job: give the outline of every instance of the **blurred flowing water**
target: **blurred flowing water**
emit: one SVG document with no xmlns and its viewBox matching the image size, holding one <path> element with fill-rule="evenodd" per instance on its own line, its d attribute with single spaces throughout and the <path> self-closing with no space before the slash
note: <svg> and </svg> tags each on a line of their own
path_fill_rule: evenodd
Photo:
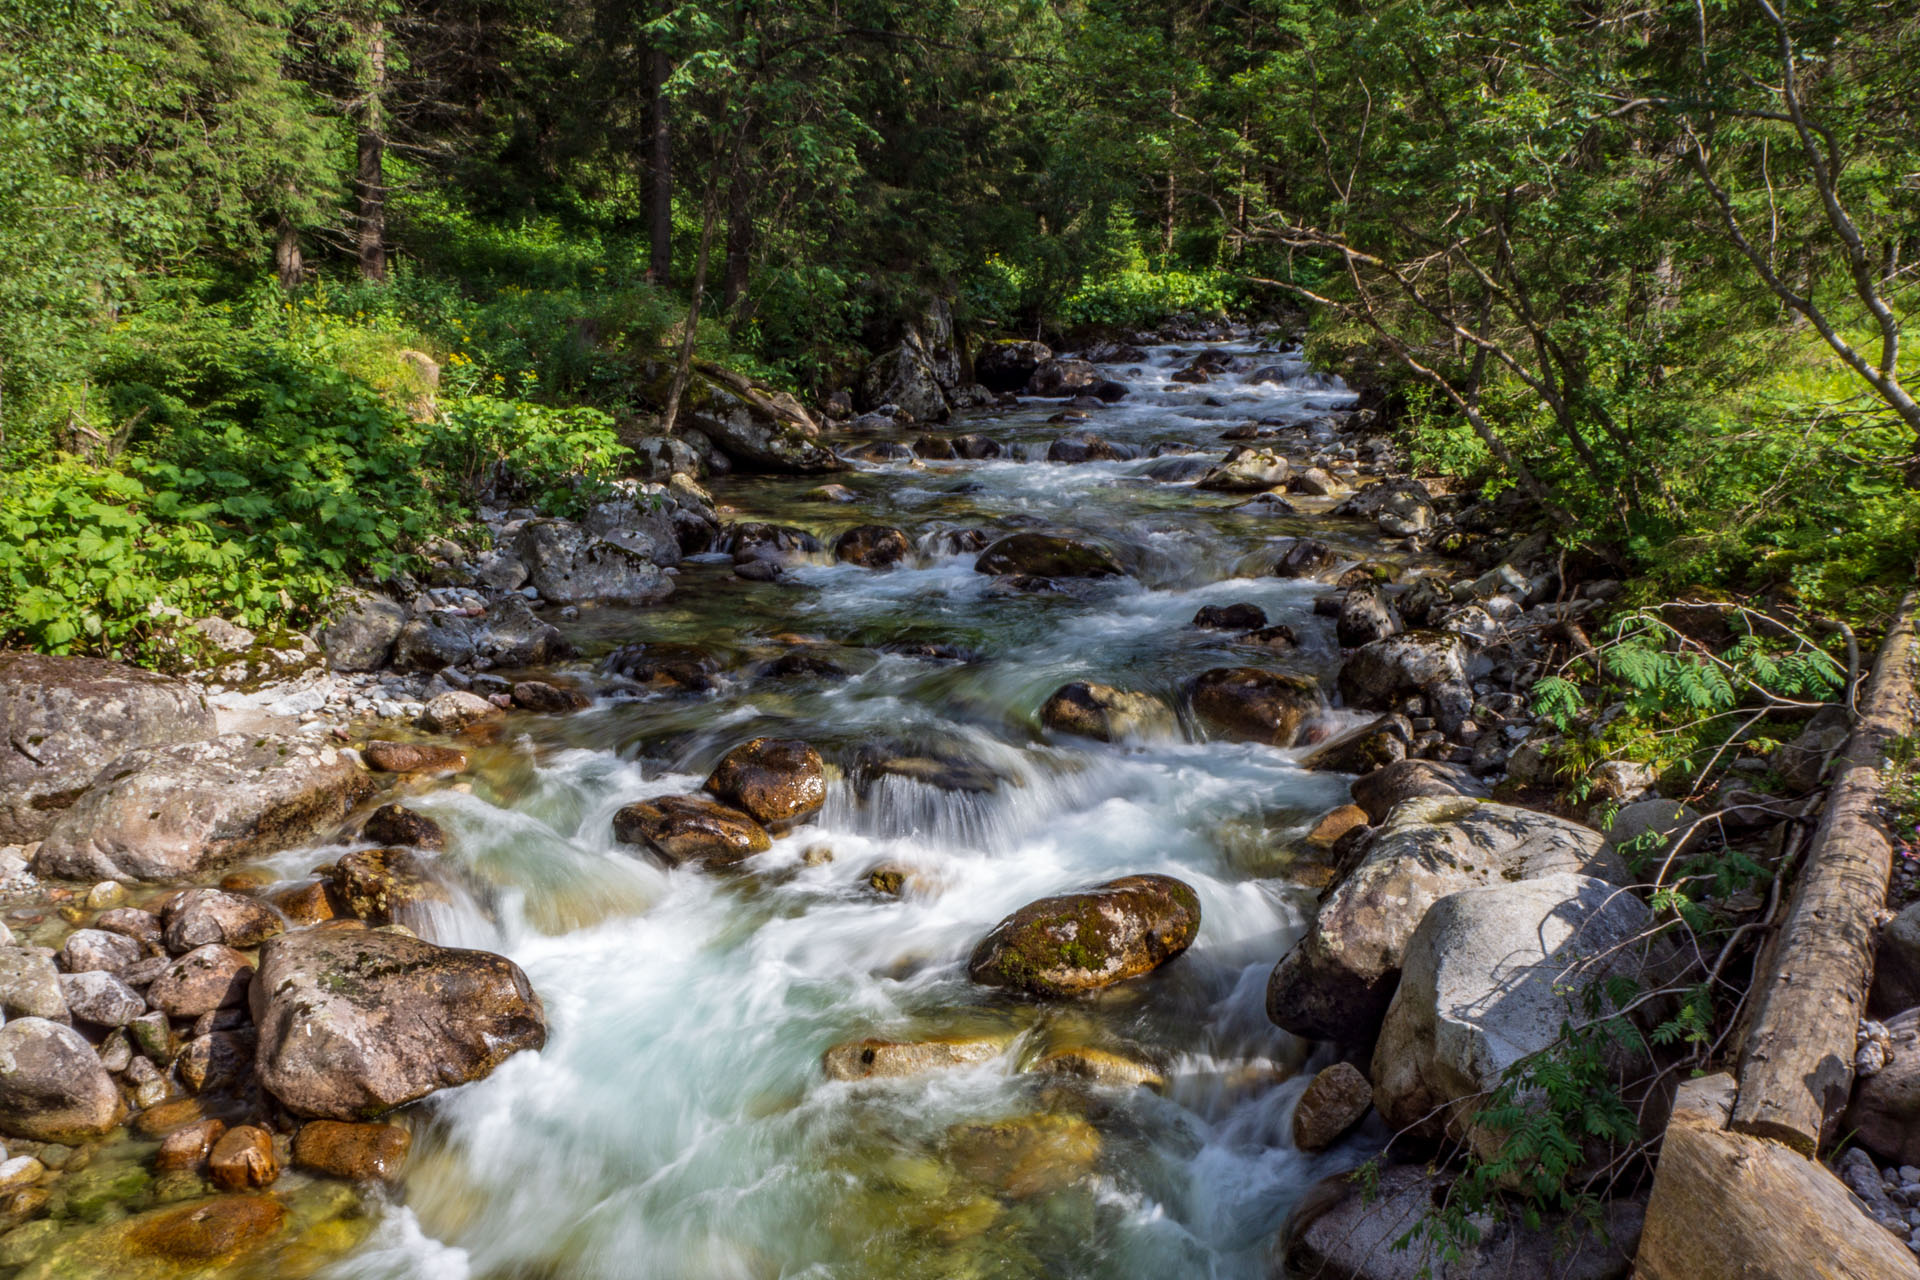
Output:
<svg viewBox="0 0 1920 1280">
<path fill-rule="evenodd" d="M 1337 381 L 1247 343 L 1217 345 L 1241 370 L 1199 387 L 1169 381 L 1193 345 L 1105 371 L 1134 388 L 1128 399 L 1067 428 L 1044 423 L 1060 402 L 1031 401 L 948 428 L 986 433 L 1008 449 L 1003 460 L 878 467 L 839 477 L 862 500 L 838 507 L 801 497 L 818 479 L 726 478 L 712 487 L 742 518 L 799 523 L 827 541 L 854 523 L 896 524 L 922 540 L 913 565 L 880 573 L 816 558 L 776 584 L 749 584 L 712 559 L 683 565 L 676 595 L 652 611 L 587 613 L 574 632 L 594 706 L 570 717 L 513 717 L 502 742 L 478 751 L 467 785 L 425 790 L 408 800 L 446 825 L 452 901 L 411 922 L 439 942 L 500 950 L 525 967 L 549 1012 L 549 1045 L 426 1105 L 408 1175 L 364 1246 L 329 1272 L 340 1280 L 687 1277 L 1257 1277 L 1284 1213 L 1312 1181 L 1362 1160 L 1378 1140 L 1365 1131 L 1323 1156 L 1293 1150 L 1287 1124 L 1315 1050 L 1269 1024 L 1262 1008 L 1267 971 L 1301 931 L 1313 893 L 1286 877 L 1288 846 L 1316 813 L 1345 800 L 1347 778 L 1302 771 L 1293 752 L 1180 735 L 1114 746 L 1045 734 L 1036 711 L 1055 687 L 1079 678 L 1176 695 L 1201 669 L 1248 664 L 1326 675 L 1336 658 L 1327 621 L 1310 614 L 1319 585 L 1262 576 L 1276 539 L 1312 533 L 1362 559 L 1372 530 L 1315 515 L 1246 515 L 1238 499 L 1144 478 L 1153 444 L 1184 441 L 1218 457 L 1220 431 L 1253 420 L 1301 422 L 1352 401 Z M 1194 948 L 1155 974 L 1087 1001 L 1037 1005 L 968 983 L 964 958 L 995 921 L 1030 900 L 1135 872 L 1168 872 L 1196 887 L 1205 917 Z M 613 813 L 638 798 L 694 790 L 721 752 L 764 733 L 811 740 L 833 761 L 875 751 L 923 760 L 930 775 L 837 776 L 822 814 L 732 875 L 664 870 L 610 836 Z M 1049 529 L 1103 541 L 1131 574 L 1058 596 L 1011 593 L 924 534 L 946 528 Z M 917 1077 L 858 1083 L 828 1081 L 820 1054 L 838 1041 L 957 1034 L 1004 1036 L 1010 1047 L 996 1062 Z M 1068 1175 L 1013 1189 L 953 1153 L 956 1127 L 1060 1116 Z M 625 696 L 590 674 L 597 654 L 632 641 L 689 643 L 722 659 L 716 690 Z M 1105 1048 L 1155 1065 L 1164 1093 L 1022 1073 L 1037 1055 L 1063 1046 Z M 1276 654 L 1190 625 L 1201 605 L 1250 601 L 1300 633 L 1300 649 Z M 1062 466 L 1039 460 L 1056 433 L 1082 429 L 1140 448 L 1139 460 Z M 801 636 L 843 673 L 757 676 Z M 875 893 L 865 875 L 884 860 L 914 872 L 905 896 Z M 280 860 L 295 875 L 326 854 L 308 848 Z"/>
</svg>

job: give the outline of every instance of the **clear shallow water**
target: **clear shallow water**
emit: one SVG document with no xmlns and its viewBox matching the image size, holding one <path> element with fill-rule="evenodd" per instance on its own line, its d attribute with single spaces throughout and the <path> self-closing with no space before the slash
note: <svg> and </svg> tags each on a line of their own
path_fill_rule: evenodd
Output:
<svg viewBox="0 0 1920 1280">
<path fill-rule="evenodd" d="M 1085 429 L 1142 447 L 1179 440 L 1219 454 L 1221 430 L 1253 419 L 1303 420 L 1347 398 L 1291 358 L 1285 383 L 1175 385 L 1169 348 L 1147 362 L 1111 369 L 1135 394 L 1079 424 L 1045 426 L 1058 401 L 967 421 L 1009 447 L 1009 460 L 880 467 L 837 478 L 863 498 L 844 507 L 804 499 L 817 480 L 733 478 L 713 486 L 738 517 L 800 524 L 827 541 L 844 527 L 1055 529 L 1105 541 L 1133 575 L 1064 596 L 1011 595 L 972 569 L 973 555 L 928 556 L 891 573 L 810 562 L 779 584 L 745 584 L 718 563 L 684 565 L 678 594 L 654 611 L 587 615 L 576 638 L 589 658 L 619 642 L 698 642 L 725 659 L 713 693 L 612 697 L 568 718 L 516 717 L 461 787 L 424 791 L 409 801 L 447 825 L 454 901 L 413 922 L 426 936 L 512 955 L 546 1000 L 549 1045 L 429 1105 L 404 1187 L 363 1248 L 331 1271 L 340 1280 L 416 1277 L 1250 1277 L 1263 1275 L 1266 1243 L 1299 1193 L 1376 1145 L 1366 1133 L 1319 1157 L 1293 1150 L 1287 1124 L 1314 1050 L 1265 1020 L 1265 975 L 1300 932 L 1313 895 L 1286 877 L 1288 836 L 1346 795 L 1346 778 L 1304 773 L 1288 751 L 1181 736 L 1113 746 L 1045 735 L 1036 709 L 1061 682 L 1086 678 L 1173 695 L 1195 672 L 1230 663 L 1325 673 L 1335 659 L 1328 622 L 1310 616 L 1317 585 L 1259 576 L 1276 538 L 1310 532 L 1371 557 L 1371 532 L 1304 514 L 1281 518 L 1235 514 L 1236 499 L 1143 479 L 1149 460 L 1064 466 L 1036 460 L 1054 434 Z M 762 733 L 807 738 L 834 760 L 874 743 L 965 762 L 989 790 L 951 791 L 892 776 L 861 793 L 840 776 L 821 815 L 731 876 L 664 870 L 611 840 L 612 814 L 637 798 L 694 790 L 721 752 Z M 999 918 L 1032 899 L 1140 871 L 1176 874 L 1199 892 L 1204 920 L 1194 948 L 1155 974 L 1089 1001 L 1039 1005 L 974 988 L 963 973 L 970 948 Z M 828 1081 L 819 1056 L 848 1038 L 1004 1037 L 998 1061 L 899 1081 Z M 1164 1094 L 1021 1072 L 1045 1050 L 1099 1047 L 1150 1063 L 1167 1080 Z M 1301 634 L 1300 650 L 1278 654 L 1189 626 L 1202 604 L 1251 601 Z M 843 676 L 756 679 L 755 663 L 788 651 L 798 635 L 846 669 Z M 901 899 L 874 893 L 864 877 L 881 860 L 913 868 L 915 886 Z M 879 648 L 897 642 L 957 645 L 972 661 L 933 661 Z M 280 860 L 295 875 L 318 859 L 309 849 Z M 1284 361 L 1242 345 L 1254 368 Z"/>
</svg>

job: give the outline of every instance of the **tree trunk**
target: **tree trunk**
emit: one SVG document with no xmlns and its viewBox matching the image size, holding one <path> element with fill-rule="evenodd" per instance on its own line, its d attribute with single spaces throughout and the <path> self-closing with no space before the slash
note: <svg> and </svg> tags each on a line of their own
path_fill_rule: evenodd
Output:
<svg viewBox="0 0 1920 1280">
<path fill-rule="evenodd" d="M 663 416 L 662 433 L 671 434 L 676 424 L 680 405 L 689 378 L 713 238 L 718 219 L 715 199 L 711 192 L 703 207 L 702 229 L 696 258 L 695 271 L 685 328 L 673 378 Z"/>
<path fill-rule="evenodd" d="M 280 287 L 285 291 L 291 292 L 299 287 L 304 277 L 304 262 L 298 229 L 289 217 L 283 214 L 279 220 L 274 257 L 274 261 Z"/>
<path fill-rule="evenodd" d="M 668 105 L 663 87 L 671 70 L 665 50 L 649 49 L 647 76 L 647 118 L 648 140 L 645 190 L 651 251 L 649 278 L 655 285 L 665 287 L 670 283 L 672 260 L 672 143 Z"/>
<path fill-rule="evenodd" d="M 737 318 L 743 309 L 748 286 L 753 236 L 750 181 L 744 166 L 736 166 L 728 200 L 728 223 L 723 290 L 723 309 L 729 317 Z"/>
<path fill-rule="evenodd" d="M 383 99 L 386 87 L 386 34 L 384 23 L 376 19 L 367 24 L 363 31 L 365 65 L 362 96 L 356 110 L 357 160 L 354 186 L 357 206 L 356 241 L 361 277 L 370 281 L 385 281 L 387 274 L 387 258 L 384 240 L 386 190 L 383 171 L 386 140 L 386 124 Z"/>
</svg>

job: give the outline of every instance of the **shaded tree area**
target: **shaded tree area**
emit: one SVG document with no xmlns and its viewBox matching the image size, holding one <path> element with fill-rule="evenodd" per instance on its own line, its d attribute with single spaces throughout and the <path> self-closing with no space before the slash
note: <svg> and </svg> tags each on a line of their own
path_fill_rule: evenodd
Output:
<svg viewBox="0 0 1920 1280">
<path fill-rule="evenodd" d="M 1872 608 L 1907 575 L 1920 537 L 1913 357 L 1902 336 L 1920 254 L 1917 19 L 1910 6 L 1753 0 L 1672 3 L 1263 0 L 796 0 L 296 0 L 0 0 L 0 437 L 14 511 L 48 511 L 0 532 L 9 636 L 83 645 L 152 583 L 104 568 L 81 617 L 18 548 L 55 532 L 135 558 L 190 516 L 192 554 L 233 558 L 260 538 L 246 467 L 207 468 L 209 441 L 278 413 L 331 457 L 357 404 L 417 402 L 407 351 L 439 365 L 441 406 L 481 405 L 491 433 L 432 444 L 466 460 L 449 473 L 408 462 L 420 427 L 386 431 L 391 466 L 425 476 L 419 506 L 457 508 L 474 459 L 518 431 L 565 442 L 587 415 L 612 435 L 666 412 L 696 355 L 816 397 L 848 384 L 932 293 L 974 338 L 1140 330 L 1169 315 L 1305 307 L 1312 356 L 1364 386 L 1422 465 L 1525 497 L 1565 543 L 1674 585 L 1728 581 L 1800 592 L 1821 609 Z M 328 541 L 326 521 L 362 520 L 404 543 L 400 522 L 347 499 L 274 550 L 292 566 L 260 607 L 298 610 L 371 562 Z M 108 532 L 99 511 L 136 513 L 139 531 Z"/>
</svg>

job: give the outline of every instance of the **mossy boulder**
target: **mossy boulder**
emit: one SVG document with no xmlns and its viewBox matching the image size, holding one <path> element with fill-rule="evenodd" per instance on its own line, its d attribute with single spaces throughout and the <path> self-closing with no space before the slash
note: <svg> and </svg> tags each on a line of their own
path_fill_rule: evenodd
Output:
<svg viewBox="0 0 1920 1280">
<path fill-rule="evenodd" d="M 1122 575 L 1123 570 L 1108 552 L 1095 544 L 1057 536 L 1037 533 L 1019 533 L 996 541 L 980 554 L 974 567 L 980 573 L 1048 578 L 1096 578 Z"/>
<path fill-rule="evenodd" d="M 1186 950 L 1196 937 L 1202 916 L 1198 898 L 1191 886 L 1169 876 L 1150 874 L 1123 877 L 1080 892 L 1044 899 L 1027 905 L 1000 922 L 976 947 L 968 963 L 969 976 L 976 982 L 1045 997 L 1084 995 L 1150 972 Z"/>
</svg>

